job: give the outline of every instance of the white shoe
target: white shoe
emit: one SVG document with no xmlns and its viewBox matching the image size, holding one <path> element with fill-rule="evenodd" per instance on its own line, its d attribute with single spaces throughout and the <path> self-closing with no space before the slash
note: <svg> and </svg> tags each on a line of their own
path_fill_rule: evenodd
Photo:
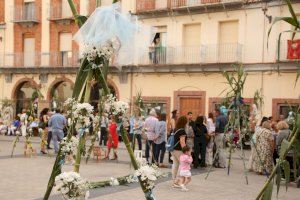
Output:
<svg viewBox="0 0 300 200">
<path fill-rule="evenodd" d="M 179 185 L 181 186 L 181 190 L 185 192 L 188 191 L 188 190 L 185 185 Z"/>
</svg>

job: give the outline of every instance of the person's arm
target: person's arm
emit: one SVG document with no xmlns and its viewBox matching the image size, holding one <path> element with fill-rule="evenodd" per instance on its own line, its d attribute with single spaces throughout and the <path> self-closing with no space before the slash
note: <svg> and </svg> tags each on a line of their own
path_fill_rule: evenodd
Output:
<svg viewBox="0 0 300 200">
<path fill-rule="evenodd" d="M 186 146 L 185 138 L 187 137 L 184 135 L 182 136 L 181 136 L 179 141 L 182 149 L 184 147 Z"/>
</svg>

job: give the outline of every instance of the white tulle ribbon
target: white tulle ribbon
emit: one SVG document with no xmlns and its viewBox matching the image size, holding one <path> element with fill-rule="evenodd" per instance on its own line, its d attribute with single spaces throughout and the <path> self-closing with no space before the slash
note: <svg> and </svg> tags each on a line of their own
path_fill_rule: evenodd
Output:
<svg viewBox="0 0 300 200">
<path fill-rule="evenodd" d="M 153 40 L 155 35 L 155 29 L 149 26 L 143 25 L 137 21 L 137 17 L 130 14 L 125 14 L 120 11 L 121 9 L 120 3 L 115 3 L 110 6 L 100 7 L 95 10 L 75 35 L 73 39 L 80 45 L 84 46 L 89 45 L 98 46 L 102 46 L 104 45 L 113 38 L 117 38 L 120 44 L 120 47 L 113 60 L 113 65 L 120 66 L 126 65 L 137 64 L 138 59 L 148 52 L 149 47 Z"/>
</svg>

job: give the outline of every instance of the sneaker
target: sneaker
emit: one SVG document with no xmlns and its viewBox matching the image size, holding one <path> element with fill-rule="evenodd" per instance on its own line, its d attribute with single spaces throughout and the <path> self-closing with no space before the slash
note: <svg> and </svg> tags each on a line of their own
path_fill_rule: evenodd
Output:
<svg viewBox="0 0 300 200">
<path fill-rule="evenodd" d="M 185 185 L 179 185 L 181 186 L 181 190 L 185 192 L 188 191 L 188 190 Z"/>
<path fill-rule="evenodd" d="M 172 188 L 181 188 L 181 186 L 177 183 L 173 183 Z"/>
</svg>

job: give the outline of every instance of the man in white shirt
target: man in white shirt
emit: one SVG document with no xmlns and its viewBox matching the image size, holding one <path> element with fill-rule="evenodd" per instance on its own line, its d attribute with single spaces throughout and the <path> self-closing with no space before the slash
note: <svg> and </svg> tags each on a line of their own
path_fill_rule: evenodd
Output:
<svg viewBox="0 0 300 200">
<path fill-rule="evenodd" d="M 150 152 L 150 147 L 152 150 L 152 164 L 154 161 L 155 143 L 152 141 L 156 138 L 156 134 L 155 129 L 158 122 L 157 115 L 155 109 L 151 109 L 151 110 L 148 117 L 146 119 L 144 124 L 147 138 L 146 145 L 145 156 L 147 161 L 149 162 Z"/>
</svg>

